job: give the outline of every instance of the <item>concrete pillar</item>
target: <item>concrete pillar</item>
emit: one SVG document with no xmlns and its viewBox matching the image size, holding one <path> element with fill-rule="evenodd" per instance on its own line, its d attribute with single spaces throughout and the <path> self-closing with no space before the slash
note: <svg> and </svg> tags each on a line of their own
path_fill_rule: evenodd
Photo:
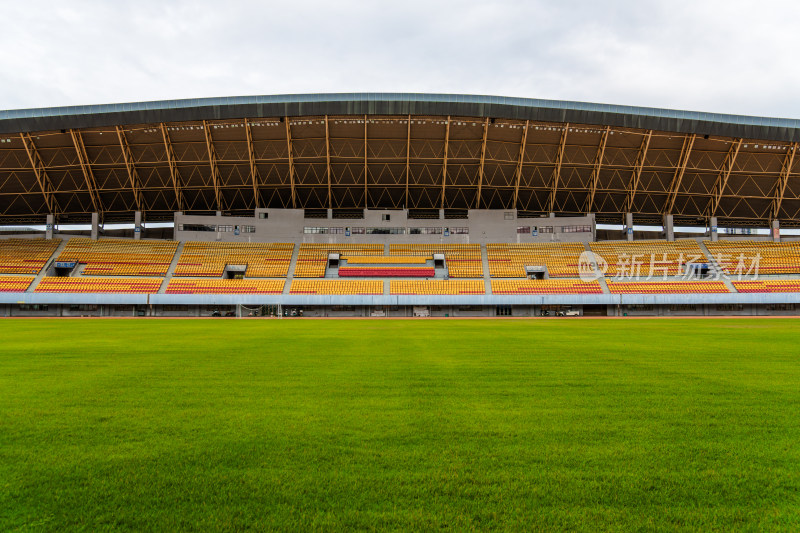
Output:
<svg viewBox="0 0 800 533">
<path fill-rule="evenodd" d="M 222 216 L 222 212 L 220 211 L 216 211 L 215 214 L 215 216 L 220 217 Z"/>
<path fill-rule="evenodd" d="M 674 218 L 672 214 L 665 214 L 664 217 L 663 224 L 664 232 L 665 236 L 668 241 L 674 241 Z"/>
<path fill-rule="evenodd" d="M 333 220 L 333 210 L 331 209 L 327 209 L 327 219 L 331 220 L 332 218 Z"/>
<path fill-rule="evenodd" d="M 554 212 L 550 212 L 549 214 L 549 218 L 555 218 L 555 214 Z"/>
<path fill-rule="evenodd" d="M 633 241 L 633 217 L 632 213 L 625 213 L 625 229 L 626 237 L 628 241 Z"/>
<path fill-rule="evenodd" d="M 445 218 L 444 209 L 439 209 L 439 218 L 440 220 L 444 220 Z"/>
<path fill-rule="evenodd" d="M 54 230 L 54 215 L 49 213 L 46 217 L 46 239 L 52 239 Z"/>
<path fill-rule="evenodd" d="M 710 233 L 711 233 L 710 237 L 712 242 L 718 242 L 718 217 L 714 216 L 710 218 Z"/>
<path fill-rule="evenodd" d="M 91 239 L 97 240 L 99 232 L 99 213 L 91 213 Z"/>
<path fill-rule="evenodd" d="M 138 241 L 141 237 L 142 229 L 142 215 L 141 211 L 136 211 L 134 214 L 134 239 Z"/>
<path fill-rule="evenodd" d="M 778 219 L 772 221 L 771 229 L 772 239 L 775 242 L 780 242 L 780 224 Z"/>
</svg>

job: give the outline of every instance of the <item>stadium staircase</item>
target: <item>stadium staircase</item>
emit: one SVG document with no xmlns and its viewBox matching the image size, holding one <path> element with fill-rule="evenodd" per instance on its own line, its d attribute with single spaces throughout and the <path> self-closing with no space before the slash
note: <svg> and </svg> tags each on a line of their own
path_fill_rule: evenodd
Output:
<svg viewBox="0 0 800 533">
<path fill-rule="evenodd" d="M 594 265 L 594 270 L 597 275 L 597 280 L 599 283 L 604 294 L 611 294 L 610 290 L 608 286 L 604 275 L 599 270 L 596 263 Z M 590 243 L 584 243 L 584 247 L 587 252 L 591 252 Z"/>
<path fill-rule="evenodd" d="M 45 262 L 45 266 L 41 270 L 35 277 L 25 292 L 34 292 L 39 283 L 46 275 L 46 274 L 55 260 L 61 253 L 66 246 L 70 238 L 62 238 L 61 242 L 49 259 Z"/>
<path fill-rule="evenodd" d="M 284 285 L 283 294 L 290 294 L 290 291 L 297 262 L 300 250 L 301 244 L 297 242 L 294 247 L 292 252 L 292 256 L 290 262 Z"/>
<path fill-rule="evenodd" d="M 491 287 L 491 280 L 488 257 L 488 251 L 485 244 L 481 246 L 481 254 L 483 273 L 484 280 L 485 294 L 488 295 L 492 294 Z"/>
<path fill-rule="evenodd" d="M 169 284 L 170 279 L 171 279 L 184 248 L 184 241 L 180 241 L 178 245 L 172 260 L 162 282 L 157 294 L 164 294 Z"/>
</svg>

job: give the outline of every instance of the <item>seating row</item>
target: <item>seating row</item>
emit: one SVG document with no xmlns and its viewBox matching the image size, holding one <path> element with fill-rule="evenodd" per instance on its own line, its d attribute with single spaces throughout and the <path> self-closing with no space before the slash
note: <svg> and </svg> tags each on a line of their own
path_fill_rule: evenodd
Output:
<svg viewBox="0 0 800 533">
<path fill-rule="evenodd" d="M 337 274 L 341 277 L 433 277 L 435 273 L 435 269 L 431 267 L 340 267 Z"/>
<path fill-rule="evenodd" d="M 281 294 L 286 280 L 262 280 L 240 279 L 203 280 L 189 279 L 171 279 L 165 293 L 170 294 Z"/>
<path fill-rule="evenodd" d="M 31 276 L 0 276 L 0 292 L 25 292 L 36 277 Z"/>
<path fill-rule="evenodd" d="M 586 282 L 579 280 L 564 280 L 558 279 L 536 280 L 525 279 L 523 280 L 491 280 L 491 289 L 493 294 L 504 295 L 529 294 L 602 294 L 602 288 L 597 281 Z"/>
<path fill-rule="evenodd" d="M 0 239 L 0 274 L 38 274 L 42 269 L 61 243 L 61 239 L 24 239 L 13 238 L 9 239 Z"/>
<path fill-rule="evenodd" d="M 157 276 L 165 276 L 178 246 L 178 241 L 158 240 L 142 240 L 106 239 L 96 240 L 85 238 L 71 238 L 59 256 L 56 261 L 86 263 L 83 275 Z"/>
<path fill-rule="evenodd" d="M 124 278 L 80 277 L 45 277 L 39 283 L 34 292 L 39 293 L 155 293 L 159 290 L 163 280 L 156 278 Z"/>
</svg>

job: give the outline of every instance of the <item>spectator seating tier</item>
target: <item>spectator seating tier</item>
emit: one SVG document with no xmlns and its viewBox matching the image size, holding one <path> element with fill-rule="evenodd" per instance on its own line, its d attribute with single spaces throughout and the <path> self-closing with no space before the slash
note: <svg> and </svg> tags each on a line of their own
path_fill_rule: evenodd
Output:
<svg viewBox="0 0 800 533">
<path fill-rule="evenodd" d="M 0 276 L 0 292 L 25 292 L 36 277 L 31 276 Z"/>
<path fill-rule="evenodd" d="M 483 280 L 415 280 L 411 281 L 397 280 L 390 282 L 390 293 L 393 295 L 470 295 L 485 294 L 485 286 Z"/>
<path fill-rule="evenodd" d="M 450 278 L 474 278 L 483 276 L 483 270 L 481 248 L 479 244 L 391 244 L 390 249 L 390 256 L 422 256 L 431 257 L 435 254 L 444 254 L 449 276 Z"/>
<path fill-rule="evenodd" d="M 800 292 L 800 279 L 793 279 L 789 280 L 761 280 L 731 281 L 738 292 L 743 293 L 795 293 Z"/>
<path fill-rule="evenodd" d="M 675 241 L 657 240 L 627 241 L 606 241 L 590 243 L 591 251 L 603 258 L 607 264 L 606 276 L 624 275 L 633 277 L 646 276 L 672 276 L 682 274 L 686 263 L 706 263 L 710 262 L 694 239 L 680 239 Z"/>
<path fill-rule="evenodd" d="M 341 277 L 433 277 L 436 270 L 432 267 L 340 267 L 337 274 Z"/>
<path fill-rule="evenodd" d="M 410 256 L 353 256 L 347 255 L 342 257 L 346 260 L 348 265 L 363 264 L 425 264 L 428 260 L 432 260 L 432 255 Z"/>
<path fill-rule="evenodd" d="M 144 276 L 165 276 L 178 246 L 178 241 L 156 240 L 138 240 L 110 239 L 95 240 L 86 238 L 71 238 L 56 261 L 86 263 L 82 275 Z"/>
<path fill-rule="evenodd" d="M 612 294 L 699 294 L 728 293 L 730 292 L 724 282 L 720 281 L 658 281 L 636 282 L 616 282 L 608 280 L 607 284 Z"/>
<path fill-rule="evenodd" d="M 586 250 L 582 243 L 527 243 L 523 244 L 500 243 L 496 244 L 487 244 L 488 263 L 491 277 L 526 278 L 525 266 L 547 266 L 549 277 L 576 277 L 580 274 L 578 268 L 580 255 Z"/>
<path fill-rule="evenodd" d="M 166 290 L 166 294 L 282 294 L 285 280 L 263 280 L 241 279 L 171 279 Z"/>
<path fill-rule="evenodd" d="M 800 242 L 789 242 L 783 243 L 763 241 L 731 239 L 718 241 L 703 241 L 707 248 L 724 272 L 730 275 L 745 274 L 779 274 L 800 273 Z"/>
<path fill-rule="evenodd" d="M 581 280 L 570 280 L 558 279 L 536 280 L 525 279 L 523 280 L 491 280 L 491 289 L 493 294 L 504 295 L 531 294 L 603 294 L 602 288 L 597 281 L 586 282 Z"/>
<path fill-rule="evenodd" d="M 342 295 L 376 295 L 383 294 L 383 281 L 375 280 L 300 280 L 296 279 L 292 281 L 290 289 L 290 294 Z"/>
<path fill-rule="evenodd" d="M 13 238 L 9 239 L 0 239 L 0 273 L 7 274 L 38 274 L 61 243 L 61 239 L 22 239 Z"/>
<path fill-rule="evenodd" d="M 163 279 L 155 278 L 114 278 L 92 277 L 45 277 L 39 283 L 34 292 L 39 293 L 131 293 L 135 294 L 146 293 L 157 293 L 161 285 Z"/>
<path fill-rule="evenodd" d="M 246 265 L 245 276 L 249 278 L 268 277 L 286 277 L 289 267 L 294 247 L 294 243 L 243 243 L 221 242 L 198 242 L 190 241 L 185 243 L 184 247 L 175 269 L 174 276 L 211 277 L 221 277 L 227 265 Z"/>
<path fill-rule="evenodd" d="M 298 258 L 295 268 L 294 277 L 303 278 L 324 278 L 329 254 L 338 254 L 345 257 L 349 254 L 355 256 L 369 256 L 376 257 L 384 255 L 384 244 L 369 244 L 335 243 L 331 244 L 319 243 L 302 243 L 298 252 Z"/>
</svg>

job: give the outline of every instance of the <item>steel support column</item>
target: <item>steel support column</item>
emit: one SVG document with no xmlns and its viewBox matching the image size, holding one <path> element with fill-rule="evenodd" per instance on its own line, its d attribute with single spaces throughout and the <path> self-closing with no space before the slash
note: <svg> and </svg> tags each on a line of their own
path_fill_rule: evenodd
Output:
<svg viewBox="0 0 800 533">
<path fill-rule="evenodd" d="M 249 165 L 254 197 L 254 208 L 257 209 L 260 207 L 260 197 L 258 189 L 258 173 L 254 155 L 253 139 L 250 120 L 246 118 L 244 122 L 248 152 Z"/>
<path fill-rule="evenodd" d="M 291 193 L 291 205 L 294 210 L 296 207 L 295 172 L 294 166 L 291 131 L 291 128 L 288 116 L 285 116 L 284 119 L 286 130 L 287 147 L 288 153 L 289 169 L 289 173 Z"/>
<path fill-rule="evenodd" d="M 142 212 L 144 208 L 141 183 L 138 173 L 134 164 L 133 156 L 123 128 L 120 126 L 116 126 L 116 131 L 130 183 L 133 194 L 137 212 Z"/>
<path fill-rule="evenodd" d="M 485 158 L 488 133 L 489 118 L 487 117 L 484 122 L 482 142 L 480 154 L 479 169 L 479 178 L 476 199 L 476 209 L 480 208 L 483 180 L 484 182 L 484 176 Z"/>
<path fill-rule="evenodd" d="M 738 138 L 731 146 L 726 156 L 714 186 L 712 201 L 710 208 L 710 216 L 716 216 L 719 205 L 735 163 L 737 157 L 744 139 Z"/>
<path fill-rule="evenodd" d="M 590 188 L 589 195 L 587 199 L 585 211 L 588 213 L 593 212 L 594 208 L 594 201 L 599 183 L 601 169 L 608 137 L 610 132 L 610 126 L 607 126 L 602 134 L 594 162 L 592 174 L 590 178 Z"/>
<path fill-rule="evenodd" d="M 182 188 L 182 180 L 178 170 L 176 160 L 169 135 L 165 124 L 161 122 L 160 127 L 165 147 L 170 174 L 171 179 L 176 197 L 178 211 L 183 211 L 185 203 Z"/>
<path fill-rule="evenodd" d="M 223 205 L 220 188 L 221 178 L 217 164 L 217 159 L 209 124 L 206 120 L 203 120 L 203 124 L 205 139 L 209 161 L 210 168 L 215 199 L 216 209 L 222 211 L 223 209 Z"/>
<path fill-rule="evenodd" d="M 525 152 L 527 143 L 527 138 L 529 127 L 529 121 L 526 120 L 521 140 L 515 178 L 515 184 L 512 208 L 517 210 L 520 184 L 524 161 Z"/>
<path fill-rule="evenodd" d="M 551 189 L 548 204 L 548 212 L 555 212 L 555 203 L 558 186 L 560 178 L 561 169 L 565 150 L 567 136 L 569 129 L 569 123 L 565 123 L 562 134 L 556 158 L 556 164 L 551 181 Z"/>
<path fill-rule="evenodd" d="M 676 169 L 671 185 L 667 201 L 662 210 L 662 214 L 670 213 L 673 209 L 677 195 L 691 155 L 692 148 L 696 138 L 696 134 L 686 136 L 684 140 L 678 167 Z"/>
<path fill-rule="evenodd" d="M 48 212 L 57 215 L 59 211 L 58 203 L 54 195 L 54 190 L 45 165 L 39 154 L 31 135 L 28 133 L 19 133 L 33 170 L 34 174 L 42 192 Z"/>
<path fill-rule="evenodd" d="M 95 213 L 102 217 L 104 211 L 101 200 L 99 196 L 95 179 L 90 165 L 88 157 L 82 137 L 79 131 L 74 129 L 69 129 L 70 133 L 78 158 L 80 165 Z"/>
<path fill-rule="evenodd" d="M 795 141 L 789 148 L 784 159 L 778 182 L 776 188 L 776 192 L 772 207 L 772 219 L 778 219 L 779 217 L 781 205 L 785 194 L 785 190 L 787 186 L 789 177 L 791 173 L 798 145 Z"/>
<path fill-rule="evenodd" d="M 634 167 L 624 209 L 627 213 L 633 210 L 634 200 L 640 181 L 644 165 L 646 161 L 647 153 L 652 136 L 653 130 L 648 130 L 644 136 L 637 155 L 637 159 Z"/>
<path fill-rule="evenodd" d="M 441 196 L 441 209 L 445 209 L 446 180 L 447 178 L 448 147 L 449 149 L 449 137 L 451 118 L 449 115 L 447 118 L 445 139 L 443 161 L 442 179 Z"/>
</svg>

